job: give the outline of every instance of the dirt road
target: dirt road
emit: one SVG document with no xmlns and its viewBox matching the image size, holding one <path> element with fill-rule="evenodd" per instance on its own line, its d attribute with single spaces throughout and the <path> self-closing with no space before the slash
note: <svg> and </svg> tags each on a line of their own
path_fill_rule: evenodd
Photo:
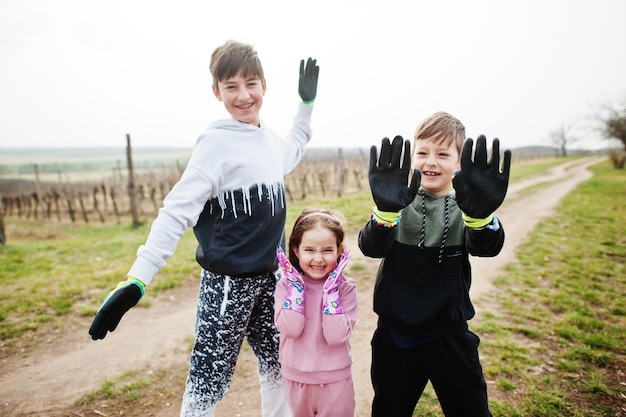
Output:
<svg viewBox="0 0 626 417">
<path fill-rule="evenodd" d="M 0 415 L 7 416 L 19 415 L 56 416 L 58 410 L 67 410 L 81 395 L 97 390 L 105 379 L 111 379 L 128 370 L 150 370 L 188 362 L 189 340 L 193 338 L 196 295 L 197 288 L 185 287 L 169 293 L 165 298 L 153 299 L 150 308 L 135 308 L 128 312 L 117 330 L 102 341 L 92 342 L 87 334 L 90 318 L 80 319 L 37 343 L 36 350 L 23 358 L 7 360 L 0 364 Z M 493 289 L 491 282 L 509 262 L 515 262 L 515 249 L 540 220 L 549 216 L 562 198 L 580 182 L 592 176 L 585 168 L 600 161 L 605 157 L 591 157 L 560 165 L 543 176 L 510 185 L 506 201 L 497 213 L 505 228 L 507 239 L 502 253 L 496 258 L 476 258 L 472 260 L 474 278 L 472 293 L 479 317 L 482 311 L 494 308 L 486 297 Z M 375 316 L 371 310 L 372 281 L 359 285 L 360 306 L 358 322 L 351 340 L 354 360 L 353 372 L 357 399 L 357 417 L 368 416 L 372 395 L 369 379 L 369 341 L 375 325 Z M 218 406 L 218 416 L 258 416 L 260 408 L 255 363 L 249 349 L 243 349 L 237 369 L 249 367 L 249 372 L 238 373 L 227 396 Z M 351 264 L 359 263 L 371 269 L 373 277 L 377 261 L 363 257 L 358 250 L 355 236 L 349 236 L 346 243 L 353 248 Z M 157 413 L 161 417 L 178 416 L 180 404 L 172 404 Z"/>
</svg>

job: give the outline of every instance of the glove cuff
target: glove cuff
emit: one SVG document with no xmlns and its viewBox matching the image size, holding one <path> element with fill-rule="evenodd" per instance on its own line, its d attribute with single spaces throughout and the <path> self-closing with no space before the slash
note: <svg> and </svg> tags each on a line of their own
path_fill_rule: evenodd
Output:
<svg viewBox="0 0 626 417">
<path fill-rule="evenodd" d="M 307 105 L 313 105 L 315 100 L 316 99 L 312 99 L 310 100 L 302 100 L 303 103 Z"/>
<path fill-rule="evenodd" d="M 372 220 L 375 221 L 378 226 L 389 228 L 392 228 L 398 225 L 400 220 L 401 215 L 401 211 L 391 212 L 387 212 L 379 210 L 376 206 L 372 207 L 373 212 L 372 216 Z"/>
<path fill-rule="evenodd" d="M 128 275 L 128 279 L 119 283 L 116 288 L 116 290 L 120 288 L 124 287 L 130 284 L 133 284 L 138 286 L 141 292 L 141 296 L 140 299 L 142 298 L 145 293 L 145 286 L 142 281 L 136 278 L 129 276 Z"/>
<path fill-rule="evenodd" d="M 481 230 L 487 228 L 494 230 L 499 230 L 499 224 L 496 217 L 492 214 L 491 214 L 485 218 L 474 218 L 469 216 L 462 212 L 462 218 L 466 226 L 472 229 L 477 230 Z"/>
</svg>

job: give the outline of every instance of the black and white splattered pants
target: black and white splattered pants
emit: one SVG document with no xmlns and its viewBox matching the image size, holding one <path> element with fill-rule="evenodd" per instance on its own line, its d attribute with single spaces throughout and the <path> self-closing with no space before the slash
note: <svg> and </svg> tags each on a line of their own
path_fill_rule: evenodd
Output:
<svg viewBox="0 0 626 417">
<path fill-rule="evenodd" d="M 274 293 L 277 280 L 277 276 L 273 273 L 247 278 L 233 277 L 202 271 L 196 318 L 196 333 L 195 342 L 191 355 L 189 372 L 180 415 L 184 417 L 197 417 L 214 416 L 217 403 L 223 398 L 229 388 L 242 342 L 246 338 L 257 359 L 261 389 L 262 417 L 287 417 L 291 414 L 285 401 L 278 359 L 279 337 L 274 321 Z"/>
</svg>

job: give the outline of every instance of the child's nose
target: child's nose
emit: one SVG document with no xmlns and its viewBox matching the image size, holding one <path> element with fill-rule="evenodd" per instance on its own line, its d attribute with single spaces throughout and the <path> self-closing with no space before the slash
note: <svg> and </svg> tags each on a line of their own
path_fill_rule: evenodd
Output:
<svg viewBox="0 0 626 417">
<path fill-rule="evenodd" d="M 250 95 L 246 88 L 243 88 L 239 90 L 238 99 L 243 100 L 244 100 L 251 96 Z"/>
</svg>

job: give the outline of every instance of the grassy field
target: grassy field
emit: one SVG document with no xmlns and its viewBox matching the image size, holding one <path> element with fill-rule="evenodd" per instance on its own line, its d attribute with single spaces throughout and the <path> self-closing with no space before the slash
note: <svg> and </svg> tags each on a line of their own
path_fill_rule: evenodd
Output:
<svg viewBox="0 0 626 417">
<path fill-rule="evenodd" d="M 556 216 L 540 222 L 530 236 L 530 240 L 519 248 L 517 255 L 519 263 L 508 267 L 505 275 L 494 281 L 499 290 L 497 300 L 501 307 L 496 314 L 485 312 L 473 323 L 473 328 L 481 337 L 481 355 L 485 376 L 490 385 L 490 405 L 494 417 L 579 417 L 626 416 L 626 237 L 626 171 L 613 169 L 608 161 L 593 167 L 594 177 L 579 186 L 563 200 Z M 433 417 L 443 415 L 431 387 L 419 403 L 414 415 Z M 539 165 L 527 168 L 533 171 Z"/>
<path fill-rule="evenodd" d="M 564 200 L 556 215 L 540 224 L 518 252 L 519 263 L 509 267 L 505 275 L 496 280 L 501 314 L 484 314 L 473 326 L 482 339 L 481 352 L 485 374 L 490 383 L 491 407 L 495 417 L 550 416 L 592 417 L 626 415 L 626 321 L 626 266 L 626 171 L 612 169 L 606 161 L 594 167 L 594 177 L 582 184 Z M 136 249 L 146 238 L 150 218 L 139 229 L 133 229 L 130 224 L 43 224 L 5 218 L 8 245 L 0 248 L 0 359 L 7 360 L 16 355 L 28 355 L 36 335 L 62 327 L 74 317 L 92 316 L 109 290 L 123 278 L 134 258 Z M 179 394 L 172 394 L 156 374 L 150 382 L 131 372 L 114 381 L 107 381 L 101 389 L 80 401 L 86 407 L 94 401 L 124 404 L 125 416 L 140 415 L 153 396 L 173 395 L 173 403 L 179 400 Z M 330 207 L 343 212 L 351 232 L 358 230 L 367 219 L 372 202 L 368 191 L 335 199 L 295 202 L 290 205 L 287 223 L 289 228 L 302 208 L 310 206 Z M 181 240 L 177 252 L 149 289 L 155 293 L 198 278 L 194 259 L 195 239 L 189 231 Z M 563 160 L 554 159 L 514 166 L 512 181 L 540 172 Z M 441 416 L 441 411 L 430 389 L 420 401 L 415 416 Z"/>
<path fill-rule="evenodd" d="M 495 380 L 499 389 L 510 394 L 493 403 L 494 416 L 626 416 L 626 360 L 626 214 L 624 203 L 626 199 L 626 171 L 613 169 L 608 161 L 594 167 L 594 177 L 582 184 L 564 199 L 557 215 L 540 223 L 531 235 L 530 241 L 518 251 L 519 264 L 512 265 L 505 275 L 495 281 L 500 290 L 499 302 L 504 307 L 505 315 L 487 317 L 476 330 L 490 341 L 483 346 L 482 354 L 486 359 L 484 365 L 487 378 Z"/>
</svg>

